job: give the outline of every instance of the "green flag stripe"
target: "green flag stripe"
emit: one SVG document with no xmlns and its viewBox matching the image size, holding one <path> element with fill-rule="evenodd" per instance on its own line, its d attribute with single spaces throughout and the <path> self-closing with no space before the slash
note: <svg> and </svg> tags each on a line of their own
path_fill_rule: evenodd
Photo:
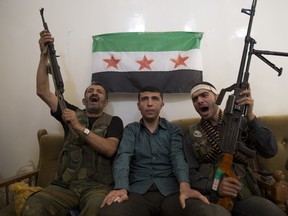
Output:
<svg viewBox="0 0 288 216">
<path fill-rule="evenodd" d="M 97 35 L 93 36 L 93 52 L 102 51 L 126 52 L 145 51 L 155 52 L 160 51 L 175 51 L 177 50 L 186 51 L 190 49 L 200 49 L 200 41 L 203 35 L 203 32 L 129 32 L 127 33 L 116 33 Z"/>
</svg>

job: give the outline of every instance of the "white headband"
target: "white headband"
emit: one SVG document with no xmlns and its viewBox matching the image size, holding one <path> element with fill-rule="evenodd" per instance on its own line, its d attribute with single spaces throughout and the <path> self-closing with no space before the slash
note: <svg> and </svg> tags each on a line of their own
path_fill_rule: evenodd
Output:
<svg viewBox="0 0 288 216">
<path fill-rule="evenodd" d="M 205 89 L 210 91 L 217 95 L 218 94 L 216 89 L 209 85 L 205 84 L 199 84 L 195 86 L 194 86 L 191 91 L 191 95 L 192 95 L 197 91 L 201 89 Z"/>
</svg>

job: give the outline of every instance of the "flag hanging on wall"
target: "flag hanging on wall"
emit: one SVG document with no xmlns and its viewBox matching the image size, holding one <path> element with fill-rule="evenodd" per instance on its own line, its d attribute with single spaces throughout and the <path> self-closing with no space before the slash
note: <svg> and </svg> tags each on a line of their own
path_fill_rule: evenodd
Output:
<svg viewBox="0 0 288 216">
<path fill-rule="evenodd" d="M 161 89 L 163 93 L 189 93 L 195 83 L 202 81 L 202 62 L 200 50 L 200 43 L 203 33 L 199 32 L 130 32 L 126 33 L 116 33 L 97 35 L 93 36 L 93 40 L 92 81 L 96 81 L 101 83 L 107 88 L 109 92 L 130 93 L 138 92 L 143 86 L 156 86 Z"/>
</svg>

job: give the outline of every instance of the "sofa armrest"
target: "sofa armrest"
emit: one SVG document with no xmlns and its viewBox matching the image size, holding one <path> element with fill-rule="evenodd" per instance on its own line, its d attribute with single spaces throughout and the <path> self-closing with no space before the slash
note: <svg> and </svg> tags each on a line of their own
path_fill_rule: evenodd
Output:
<svg viewBox="0 0 288 216">
<path fill-rule="evenodd" d="M 2 187 L 5 191 L 5 199 L 6 205 L 9 205 L 10 199 L 10 185 L 12 185 L 14 183 L 19 182 L 24 180 L 28 180 L 28 184 L 31 185 L 36 183 L 39 171 L 37 170 L 34 171 L 28 172 L 24 174 L 12 176 L 12 177 L 2 180 L 0 180 L 0 189 L 2 189 Z"/>
</svg>

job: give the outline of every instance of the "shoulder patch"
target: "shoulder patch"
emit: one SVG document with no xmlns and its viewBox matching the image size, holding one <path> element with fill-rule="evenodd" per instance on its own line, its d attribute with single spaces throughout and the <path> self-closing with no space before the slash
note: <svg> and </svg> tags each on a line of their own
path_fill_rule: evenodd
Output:
<svg viewBox="0 0 288 216">
<path fill-rule="evenodd" d="M 199 137 L 197 138 L 202 137 L 202 133 L 198 130 L 195 130 L 193 133 L 194 138 L 195 137 Z"/>
</svg>

